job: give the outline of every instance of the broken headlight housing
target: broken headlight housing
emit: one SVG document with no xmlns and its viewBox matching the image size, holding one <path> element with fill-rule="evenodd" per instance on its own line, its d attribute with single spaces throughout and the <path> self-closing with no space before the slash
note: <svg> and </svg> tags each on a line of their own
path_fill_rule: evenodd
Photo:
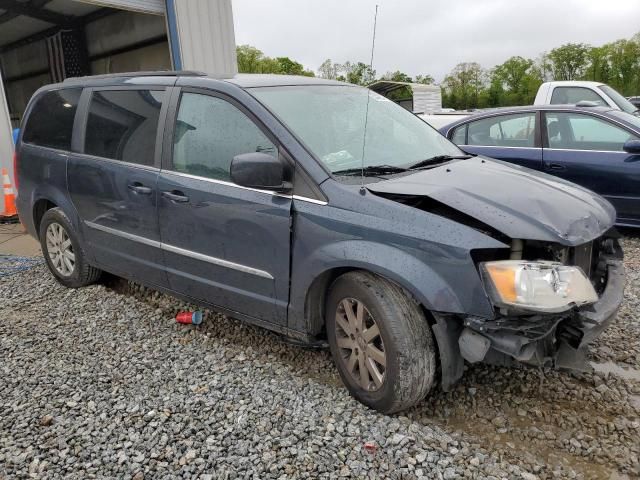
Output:
<svg viewBox="0 0 640 480">
<path fill-rule="evenodd" d="M 480 269 L 489 294 L 495 305 L 502 307 L 533 311 L 553 313 L 568 310 L 574 305 L 578 306 L 595 302 L 598 298 L 597 294 L 588 278 L 580 268 L 575 266 L 567 266 L 557 262 L 543 261 L 506 260 L 480 263 Z"/>
</svg>

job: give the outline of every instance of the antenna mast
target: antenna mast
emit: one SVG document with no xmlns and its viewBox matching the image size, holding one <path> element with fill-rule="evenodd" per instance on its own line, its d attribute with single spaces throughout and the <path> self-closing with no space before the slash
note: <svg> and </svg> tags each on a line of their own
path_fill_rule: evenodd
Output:
<svg viewBox="0 0 640 480">
<path fill-rule="evenodd" d="M 370 97 L 367 93 L 367 100 L 365 118 L 364 132 L 363 137 L 363 143 L 361 165 L 361 178 L 360 195 L 366 195 L 366 190 L 364 186 L 365 151 L 367 126 L 368 120 L 368 112 Z M 377 3 L 375 8 L 374 23 L 371 54 L 370 65 L 370 73 L 374 72 L 372 67 L 374 55 L 375 43 L 377 21 L 378 7 Z"/>
<path fill-rule="evenodd" d="M 371 53 L 370 66 L 371 71 L 372 69 L 373 62 L 374 56 L 375 43 L 376 33 L 377 20 L 378 8 L 378 4 L 376 4 L 375 8 L 374 23 L 373 33 L 372 46 Z"/>
</svg>

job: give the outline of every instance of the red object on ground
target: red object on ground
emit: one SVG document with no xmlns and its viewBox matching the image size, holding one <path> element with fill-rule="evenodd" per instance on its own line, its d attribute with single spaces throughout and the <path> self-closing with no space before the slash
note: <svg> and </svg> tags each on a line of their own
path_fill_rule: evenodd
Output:
<svg viewBox="0 0 640 480">
<path fill-rule="evenodd" d="M 202 312 L 200 311 L 191 312 L 187 311 L 179 312 L 176 316 L 176 322 L 183 324 L 188 324 L 199 325 L 202 321 Z"/>
<path fill-rule="evenodd" d="M 375 442 L 365 442 L 364 444 L 364 448 L 368 453 L 372 454 L 376 453 L 377 449 L 377 444 L 376 446 Z"/>
</svg>

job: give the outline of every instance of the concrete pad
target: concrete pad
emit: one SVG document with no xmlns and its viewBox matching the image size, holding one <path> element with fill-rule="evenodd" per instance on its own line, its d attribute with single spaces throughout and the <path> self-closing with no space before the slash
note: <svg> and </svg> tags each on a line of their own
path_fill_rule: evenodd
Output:
<svg viewBox="0 0 640 480">
<path fill-rule="evenodd" d="M 0 224 L 0 254 L 23 256 L 42 256 L 39 242 L 25 232 L 21 224 Z"/>
</svg>

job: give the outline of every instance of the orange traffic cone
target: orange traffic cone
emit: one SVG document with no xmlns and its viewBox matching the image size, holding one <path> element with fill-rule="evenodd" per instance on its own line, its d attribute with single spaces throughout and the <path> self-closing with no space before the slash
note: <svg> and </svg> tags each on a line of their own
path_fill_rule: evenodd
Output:
<svg viewBox="0 0 640 480">
<path fill-rule="evenodd" d="M 8 172 L 6 168 L 2 168 L 3 194 L 4 192 L 4 212 L 0 216 L 3 217 L 13 217 L 17 215 L 17 211 L 15 201 L 15 193 L 13 188 L 11 182 Z"/>
</svg>

